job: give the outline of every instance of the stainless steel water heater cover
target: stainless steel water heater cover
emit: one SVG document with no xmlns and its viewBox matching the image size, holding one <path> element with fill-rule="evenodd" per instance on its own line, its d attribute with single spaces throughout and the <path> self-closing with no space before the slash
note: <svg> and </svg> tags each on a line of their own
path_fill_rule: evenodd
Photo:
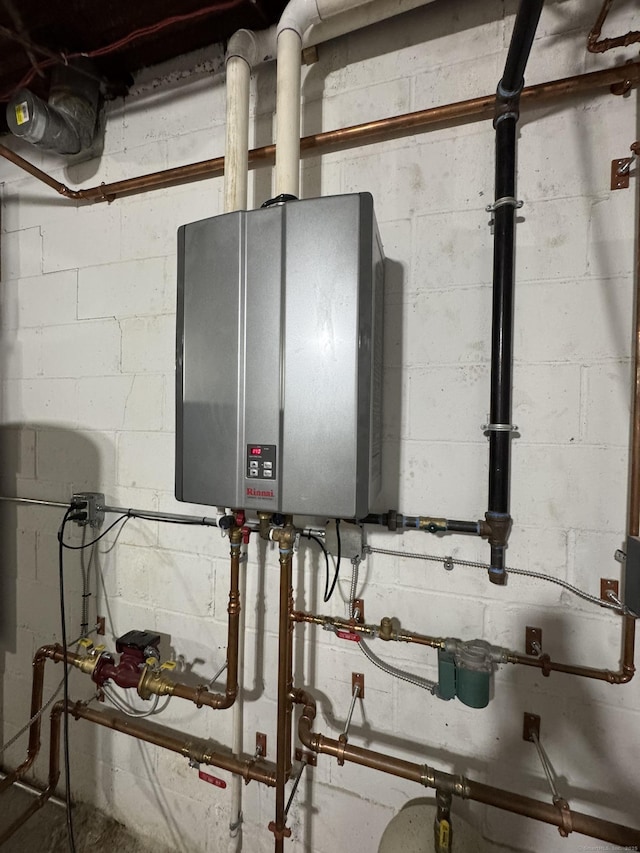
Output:
<svg viewBox="0 0 640 853">
<path fill-rule="evenodd" d="M 257 210 L 231 213 L 182 226 L 178 233 L 176 498 L 193 503 L 331 517 L 363 517 L 379 490 L 381 475 L 381 420 L 383 257 L 370 194 L 364 193 L 288 202 Z"/>
</svg>

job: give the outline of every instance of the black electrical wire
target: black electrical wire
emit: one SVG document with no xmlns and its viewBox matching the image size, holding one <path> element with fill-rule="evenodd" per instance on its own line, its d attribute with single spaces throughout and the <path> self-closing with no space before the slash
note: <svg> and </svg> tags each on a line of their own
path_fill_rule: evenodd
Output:
<svg viewBox="0 0 640 853">
<path fill-rule="evenodd" d="M 123 514 L 117 519 L 98 536 L 91 541 L 78 546 L 73 546 L 63 542 L 62 537 L 62 533 L 67 520 L 69 520 L 71 512 L 75 512 L 75 508 L 70 508 L 58 534 L 61 547 L 71 550 L 83 550 L 94 545 L 99 541 L 118 524 L 124 521 L 125 523 L 134 516 L 129 512 Z"/>
<path fill-rule="evenodd" d="M 331 598 L 335 589 L 339 575 L 341 560 L 341 541 L 339 524 L 340 526 L 340 519 L 335 519 L 336 528 L 337 546 L 338 550 L 335 571 L 330 590 L 328 587 L 329 585 L 329 579 L 328 562 L 327 565 L 327 570 L 325 586 L 325 591 L 323 600 L 326 604 Z"/>
<path fill-rule="evenodd" d="M 63 727 L 64 759 L 66 819 L 69 849 L 71 853 L 76 853 L 73 825 L 70 782 L 70 764 L 68 714 L 67 710 L 69 698 L 68 681 L 69 671 L 66 658 L 68 648 L 67 643 L 64 585 L 64 568 L 63 559 L 64 547 L 63 538 L 65 526 L 72 514 L 77 511 L 76 507 L 70 506 L 66 511 L 58 533 L 59 547 L 59 585 L 61 632 L 62 646 L 65 658 L 63 674 L 64 704 Z"/>
<path fill-rule="evenodd" d="M 321 539 L 313 534 L 309 533 L 306 534 L 306 538 L 315 541 L 321 549 L 324 555 L 325 560 L 326 572 L 327 578 L 329 574 L 329 557 L 328 552 L 324 544 Z"/>
</svg>

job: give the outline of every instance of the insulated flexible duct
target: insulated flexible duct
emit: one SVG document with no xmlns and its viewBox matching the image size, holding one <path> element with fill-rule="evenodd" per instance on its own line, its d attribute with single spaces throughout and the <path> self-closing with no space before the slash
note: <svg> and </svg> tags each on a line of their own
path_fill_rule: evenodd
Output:
<svg viewBox="0 0 640 853">
<path fill-rule="evenodd" d="M 89 148 L 94 140 L 99 98 L 99 82 L 71 66 L 58 66 L 53 73 L 50 94 L 47 103 L 27 89 L 19 90 L 7 105 L 7 121 L 12 134 L 36 146 L 67 155 L 76 154 Z"/>
</svg>

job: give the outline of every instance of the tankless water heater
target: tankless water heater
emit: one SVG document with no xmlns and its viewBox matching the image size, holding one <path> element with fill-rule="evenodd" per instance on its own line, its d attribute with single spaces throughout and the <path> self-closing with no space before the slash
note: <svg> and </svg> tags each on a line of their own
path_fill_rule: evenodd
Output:
<svg viewBox="0 0 640 853">
<path fill-rule="evenodd" d="M 349 518 L 365 516 L 379 489 L 381 476 L 381 428 L 383 257 L 370 194 L 363 193 L 281 203 L 257 210 L 230 213 L 181 226 L 178 233 L 176 496 L 180 500 L 201 504 L 298 514 Z"/>
</svg>

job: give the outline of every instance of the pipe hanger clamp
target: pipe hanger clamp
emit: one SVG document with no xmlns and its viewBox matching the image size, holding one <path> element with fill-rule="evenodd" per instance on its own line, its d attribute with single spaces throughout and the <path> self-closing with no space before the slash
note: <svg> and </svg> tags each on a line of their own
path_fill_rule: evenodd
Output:
<svg viewBox="0 0 640 853">
<path fill-rule="evenodd" d="M 492 204 L 486 206 L 485 208 L 486 212 L 492 212 L 501 207 L 508 205 L 512 206 L 516 209 L 521 209 L 524 205 L 524 201 L 518 200 L 514 197 L 510 196 L 504 196 L 497 200 Z"/>
<path fill-rule="evenodd" d="M 505 432 L 516 433 L 518 430 L 518 426 L 513 424 L 498 424 L 489 423 L 481 425 L 482 433 L 499 432 Z"/>
</svg>

